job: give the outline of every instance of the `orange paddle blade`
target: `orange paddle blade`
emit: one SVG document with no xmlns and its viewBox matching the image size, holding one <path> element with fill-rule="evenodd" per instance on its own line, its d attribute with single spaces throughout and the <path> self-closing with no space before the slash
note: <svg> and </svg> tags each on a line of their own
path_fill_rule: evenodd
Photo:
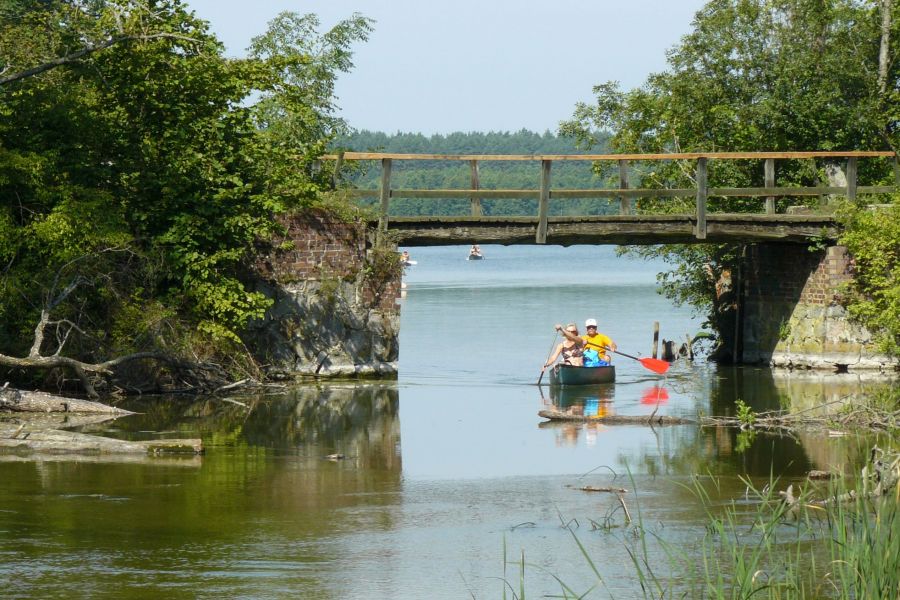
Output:
<svg viewBox="0 0 900 600">
<path fill-rule="evenodd" d="M 668 370 L 671 364 L 661 359 L 647 358 L 640 358 L 639 361 L 644 367 L 659 374 L 665 374 Z"/>
</svg>

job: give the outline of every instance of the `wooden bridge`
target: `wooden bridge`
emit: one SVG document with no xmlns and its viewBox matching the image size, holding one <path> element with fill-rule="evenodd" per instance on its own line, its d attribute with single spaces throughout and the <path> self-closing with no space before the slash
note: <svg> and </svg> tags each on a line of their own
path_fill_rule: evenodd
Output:
<svg viewBox="0 0 900 600">
<path fill-rule="evenodd" d="M 722 152 L 700 153 L 567 155 L 450 155 L 349 152 L 323 157 L 337 161 L 334 172 L 336 183 L 344 161 L 363 160 L 381 162 L 381 186 L 374 190 L 350 190 L 357 197 L 374 197 L 380 199 L 380 217 L 371 225 L 381 234 L 390 231 L 399 245 L 422 246 L 473 243 L 527 244 L 637 244 L 774 241 L 801 242 L 816 238 L 836 239 L 839 224 L 829 215 L 776 213 L 776 198 L 841 195 L 853 201 L 862 194 L 885 194 L 900 191 L 900 168 L 896 154 L 888 151 L 856 151 L 834 152 L 818 151 L 813 152 Z M 393 161 L 425 161 L 467 161 L 471 167 L 471 185 L 470 189 L 395 189 L 390 185 Z M 846 187 L 777 187 L 775 177 L 775 160 L 810 160 L 823 159 L 835 162 L 845 161 Z M 619 187 L 604 189 L 555 189 L 551 187 L 552 163 L 561 161 L 617 162 L 619 171 Z M 695 188 L 631 188 L 629 184 L 629 165 L 634 162 L 677 161 L 692 162 Z M 540 163 L 539 187 L 535 189 L 482 189 L 479 185 L 479 163 L 488 161 L 531 161 Z M 389 217 L 391 201 L 397 198 L 470 198 L 471 214 L 457 217 Z M 729 161 L 754 160 L 762 163 L 764 187 L 718 188 L 707 186 L 708 161 Z M 564 198 L 618 198 L 620 214 L 597 216 L 549 216 L 551 202 Z M 537 216 L 483 216 L 481 200 L 497 198 L 528 198 L 537 200 Z M 859 159 L 890 159 L 893 163 L 894 185 L 858 185 L 857 176 Z M 680 198 L 694 198 L 693 210 L 687 214 L 635 214 L 635 201 L 641 198 Z M 716 213 L 707 211 L 709 197 L 735 197 L 764 198 L 759 213 Z"/>
</svg>

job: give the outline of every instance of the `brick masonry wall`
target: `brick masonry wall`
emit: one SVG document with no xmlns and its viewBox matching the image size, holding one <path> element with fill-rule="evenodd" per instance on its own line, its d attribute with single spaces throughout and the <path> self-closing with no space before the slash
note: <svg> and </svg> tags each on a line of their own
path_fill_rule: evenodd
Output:
<svg viewBox="0 0 900 600">
<path fill-rule="evenodd" d="M 259 254 L 256 266 L 261 276 L 258 289 L 274 300 L 265 317 L 251 323 L 248 328 L 248 344 L 270 377 L 287 379 L 299 377 L 361 377 L 396 378 L 399 352 L 399 304 L 402 271 L 394 248 L 372 250 L 373 232 L 368 232 L 364 223 L 342 221 L 323 211 L 288 217 L 284 219 L 285 235 Z"/>
<path fill-rule="evenodd" d="M 890 370 L 894 361 L 876 353 L 870 333 L 850 319 L 840 302 L 843 286 L 852 280 L 853 259 L 845 247 L 832 246 L 822 250 L 811 250 L 806 244 L 757 244 L 749 246 L 742 290 L 742 360 L 749 363 L 760 362 L 795 368 L 821 368 L 838 370 L 865 369 Z"/>
<path fill-rule="evenodd" d="M 369 243 L 365 223 L 343 221 L 323 211 L 312 211 L 299 215 L 294 215 L 283 219 L 282 223 L 286 229 L 285 235 L 273 241 L 273 250 L 260 258 L 258 268 L 265 277 L 286 284 L 292 284 L 304 281 L 321 281 L 337 279 L 350 281 L 358 278 L 365 269 L 369 255 Z M 357 292 L 353 302 L 371 308 L 387 312 L 399 312 L 399 306 L 396 301 L 400 294 L 401 279 L 399 275 L 391 278 L 365 277 L 357 281 Z M 280 247 L 285 241 L 293 246 L 289 249 Z"/>
</svg>

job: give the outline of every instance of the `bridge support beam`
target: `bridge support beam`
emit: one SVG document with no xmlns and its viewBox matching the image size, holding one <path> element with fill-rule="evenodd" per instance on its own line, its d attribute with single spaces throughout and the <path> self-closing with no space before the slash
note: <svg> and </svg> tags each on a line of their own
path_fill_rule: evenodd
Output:
<svg viewBox="0 0 900 600">
<path fill-rule="evenodd" d="M 702 240 L 707 238 L 706 206 L 708 193 L 707 180 L 707 160 L 704 156 L 698 159 L 696 175 L 696 183 L 697 187 L 696 198 L 696 218 L 695 237 Z"/>
<path fill-rule="evenodd" d="M 471 182 L 471 190 L 479 190 L 480 186 L 479 175 L 479 168 L 477 160 L 470 160 Z M 481 197 L 477 196 L 470 197 L 471 212 L 471 216 L 476 217 L 480 217 L 483 215 L 483 211 L 481 201 Z"/>
<path fill-rule="evenodd" d="M 551 171 L 552 160 L 541 160 L 541 171 L 540 192 L 538 210 L 538 223 L 535 240 L 535 244 L 546 244 L 547 240 L 550 189 Z"/>
<path fill-rule="evenodd" d="M 620 160 L 618 163 L 619 171 L 619 187 L 621 190 L 625 190 L 629 189 L 628 170 L 628 161 L 624 160 Z M 632 200 L 630 197 L 620 196 L 620 215 L 631 215 L 633 211 Z"/>
<path fill-rule="evenodd" d="M 391 178 L 392 163 L 392 159 L 388 158 L 382 158 L 382 169 L 380 195 L 380 215 L 378 229 L 378 237 L 379 241 L 388 228 L 388 218 L 391 193 L 391 186 L 390 182 Z"/>
<path fill-rule="evenodd" d="M 764 167 L 764 184 L 766 188 L 775 188 L 775 170 L 774 159 L 769 158 L 765 160 Z M 773 195 L 766 198 L 765 210 L 767 214 L 774 215 L 776 211 L 775 198 Z"/>
</svg>

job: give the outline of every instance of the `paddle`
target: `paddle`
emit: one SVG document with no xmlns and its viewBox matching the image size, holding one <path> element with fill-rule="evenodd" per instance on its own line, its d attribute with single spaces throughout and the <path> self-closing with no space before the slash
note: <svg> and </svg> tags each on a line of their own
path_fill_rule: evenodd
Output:
<svg viewBox="0 0 900 600">
<path fill-rule="evenodd" d="M 659 374 L 664 374 L 668 371 L 670 364 L 664 360 L 651 358 L 642 358 L 634 356 L 606 347 L 604 349 L 615 353 L 638 361 L 646 368 Z"/>
<path fill-rule="evenodd" d="M 545 365 L 548 361 L 553 352 L 554 348 L 556 344 L 558 333 L 554 333 L 553 342 L 550 347 L 550 351 L 549 351 L 547 356 L 547 360 L 545 360 Z M 546 366 L 542 368 L 542 369 L 536 385 L 540 386 L 542 379 L 544 373 L 546 369 Z"/>
</svg>

